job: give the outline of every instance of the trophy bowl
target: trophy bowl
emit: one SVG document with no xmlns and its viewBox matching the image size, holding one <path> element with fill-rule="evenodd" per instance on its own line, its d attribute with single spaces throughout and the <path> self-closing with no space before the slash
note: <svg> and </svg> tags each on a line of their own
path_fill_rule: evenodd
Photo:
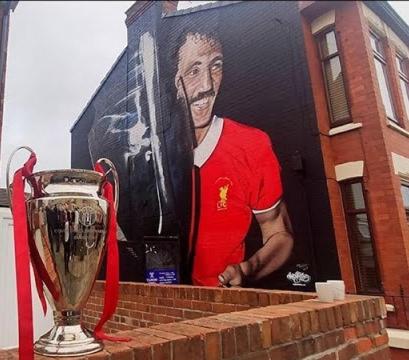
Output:
<svg viewBox="0 0 409 360">
<path fill-rule="evenodd" d="M 88 170 L 67 169 L 63 170 L 43 171 L 34 173 L 26 178 L 31 188 L 31 195 L 26 199 L 26 203 L 31 260 L 34 270 L 47 286 L 43 287 L 44 293 L 54 312 L 54 326 L 34 344 L 34 353 L 46 356 L 81 356 L 102 350 L 103 346 L 102 341 L 96 340 L 91 331 L 82 326 L 82 311 L 87 301 L 100 269 L 105 251 L 108 226 L 109 203 L 101 194 L 101 187 L 107 177 L 99 172 Z M 115 180 L 115 196 L 118 194 L 117 174 L 112 163 L 105 159 L 110 166 Z"/>
</svg>

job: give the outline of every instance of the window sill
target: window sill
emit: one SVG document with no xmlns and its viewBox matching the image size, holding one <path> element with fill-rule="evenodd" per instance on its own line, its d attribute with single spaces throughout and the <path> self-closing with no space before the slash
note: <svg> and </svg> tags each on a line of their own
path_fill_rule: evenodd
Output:
<svg viewBox="0 0 409 360">
<path fill-rule="evenodd" d="M 387 331 L 389 339 L 389 346 L 393 348 L 405 349 L 409 349 L 409 331 L 407 330 L 406 330 L 387 328 Z"/>
<path fill-rule="evenodd" d="M 387 126 L 390 128 L 398 132 L 407 137 L 409 137 L 409 132 L 403 128 L 392 121 L 388 119 Z"/>
<path fill-rule="evenodd" d="M 352 130 L 357 129 L 362 127 L 362 123 L 350 123 L 348 124 L 347 124 L 330 129 L 328 134 L 330 135 L 328 136 L 333 136 L 338 134 L 347 132 Z"/>
</svg>

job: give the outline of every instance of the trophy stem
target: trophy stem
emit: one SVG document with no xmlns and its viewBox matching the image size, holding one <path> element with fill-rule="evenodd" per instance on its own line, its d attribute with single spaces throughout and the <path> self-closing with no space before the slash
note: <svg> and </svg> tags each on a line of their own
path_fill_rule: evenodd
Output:
<svg viewBox="0 0 409 360">
<path fill-rule="evenodd" d="M 80 311 L 73 311 L 69 310 L 71 311 L 54 311 L 53 313 L 54 317 L 54 321 L 56 325 L 63 325 L 68 326 L 68 325 L 72 326 L 81 324 L 82 312 Z"/>
<path fill-rule="evenodd" d="M 35 353 L 46 356 L 59 356 L 63 357 L 74 356 L 82 356 L 100 351 L 103 347 L 102 343 L 94 338 L 91 332 L 81 325 L 82 314 L 81 311 L 73 311 L 54 311 L 54 319 L 55 325 L 49 332 L 44 335 L 35 343 L 34 348 Z"/>
</svg>

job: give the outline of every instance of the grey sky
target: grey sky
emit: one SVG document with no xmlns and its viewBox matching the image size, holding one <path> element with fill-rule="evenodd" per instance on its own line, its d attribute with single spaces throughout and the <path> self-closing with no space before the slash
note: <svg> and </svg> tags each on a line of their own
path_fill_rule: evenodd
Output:
<svg viewBox="0 0 409 360">
<path fill-rule="evenodd" d="M 20 1 L 15 11 L 11 16 L 6 80 L 5 103 L 0 163 L 0 187 L 5 185 L 5 168 L 8 157 L 13 149 L 21 145 L 29 145 L 36 151 L 39 160 L 35 170 L 70 167 L 70 128 L 126 44 L 125 11 L 132 5 L 134 1 L 80 1 L 38 2 Z M 403 19 L 409 24 L 409 3 L 402 1 L 395 1 L 390 3 Z M 20 165 L 27 156 L 23 153 L 14 160 L 15 166 Z M 184 1 L 179 7 L 187 7 L 192 2 Z"/>
<path fill-rule="evenodd" d="M 4 186 L 5 165 L 12 150 L 19 145 L 29 145 L 36 151 L 38 158 L 37 170 L 70 167 L 70 136 L 69 129 L 91 96 L 126 44 L 125 11 L 132 5 L 134 1 L 114 2 L 28 2 L 20 1 L 15 11 L 11 16 L 9 43 L 1 156 L 1 186 Z M 27 156 L 24 152 L 15 161 L 16 167 Z"/>
</svg>

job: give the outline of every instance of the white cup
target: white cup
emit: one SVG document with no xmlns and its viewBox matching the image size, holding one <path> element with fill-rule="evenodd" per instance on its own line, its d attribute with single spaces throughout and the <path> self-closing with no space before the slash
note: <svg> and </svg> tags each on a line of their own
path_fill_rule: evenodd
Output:
<svg viewBox="0 0 409 360">
<path fill-rule="evenodd" d="M 327 283 L 331 284 L 333 288 L 334 294 L 334 300 L 344 300 L 345 298 L 345 285 L 344 281 L 340 280 L 328 280 Z"/>
<path fill-rule="evenodd" d="M 316 282 L 315 285 L 316 291 L 318 296 L 318 300 L 324 302 L 333 302 L 334 300 L 334 287 L 332 284 L 325 282 Z"/>
</svg>

